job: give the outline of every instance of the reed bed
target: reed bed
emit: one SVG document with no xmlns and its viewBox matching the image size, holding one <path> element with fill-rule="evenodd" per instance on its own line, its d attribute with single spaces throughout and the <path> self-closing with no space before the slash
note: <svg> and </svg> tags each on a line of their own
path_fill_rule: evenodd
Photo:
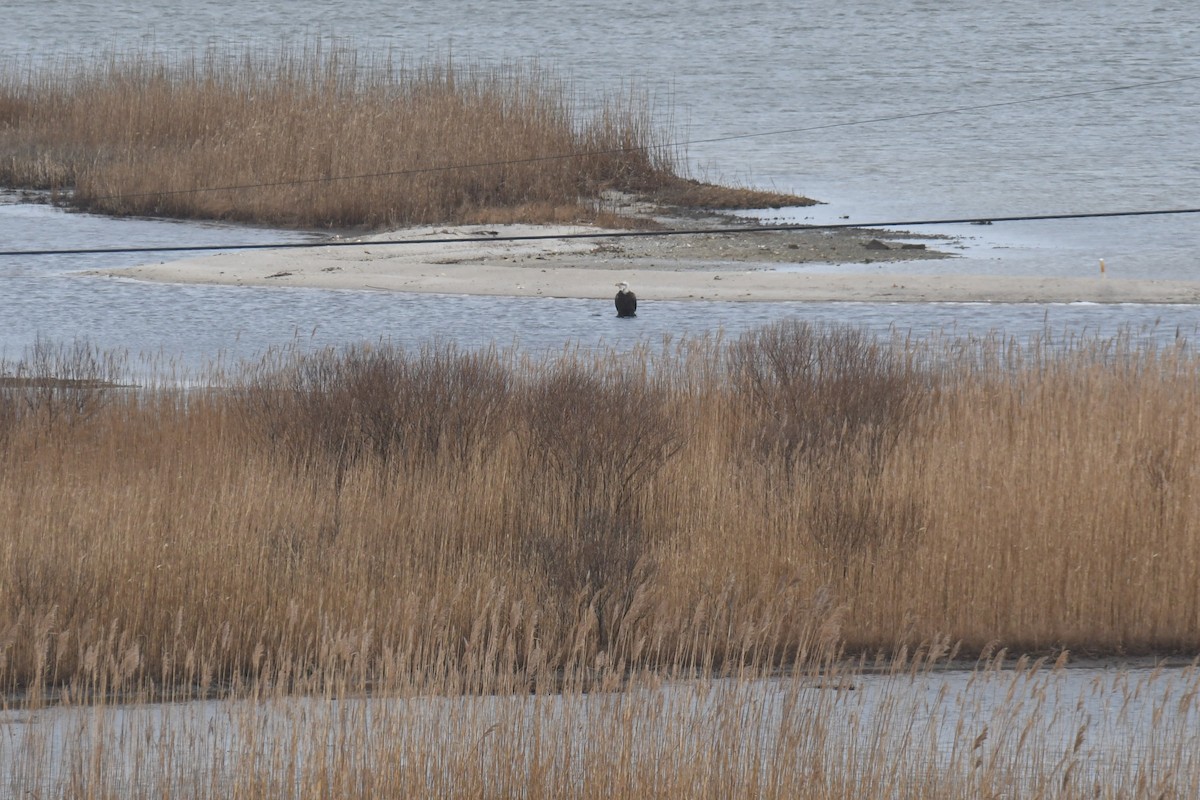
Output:
<svg viewBox="0 0 1200 800">
<path fill-rule="evenodd" d="M 305 693 L 350 675 L 360 688 L 434 674 L 465 692 L 548 688 L 579 670 L 723 674 L 800 666 L 835 652 L 887 653 L 948 637 L 963 653 L 1196 654 L 1200 624 L 1196 492 L 1197 360 L 1188 348 L 1135 347 L 1128 341 L 1014 347 L 995 341 L 927 343 L 880 342 L 853 328 L 768 327 L 729 343 L 696 341 L 655 355 L 570 354 L 536 363 L 510 354 L 431 348 L 415 354 L 372 346 L 268 359 L 219 388 L 122 387 L 120 360 L 80 346 L 47 346 L 8 368 L 0 390 L 0 674 L 8 691 L 189 697 L 263 684 Z"/>
<path fill-rule="evenodd" d="M 9 184 L 74 188 L 73 203 L 105 213 L 215 218 L 307 227 L 375 226 L 453 220 L 480 209 L 538 205 L 576 210 L 580 196 L 594 193 L 618 180 L 651 180 L 668 166 L 669 153 L 651 148 L 648 108 L 638 100 L 615 100 L 588 121 L 577 120 L 566 86 L 535 65 L 485 66 L 447 63 L 410 66 L 366 59 L 347 47 L 318 46 L 239 54 L 215 50 L 197 56 L 133 55 L 7 76 L 0 123 L 5 152 L 11 153 L 4 180 Z"/>
<path fill-rule="evenodd" d="M 58 64 L 10 65 L 0 70 L 0 186 L 47 189 L 76 207 L 109 214 L 215 219 L 307 228 L 385 227 L 420 223 L 615 220 L 600 198 L 605 191 L 665 192 L 672 203 L 757 207 L 809 200 L 784 195 L 703 185 L 678 175 L 680 159 L 645 94 L 632 89 L 584 104 L 564 82 L 536 63 L 489 65 L 450 60 L 412 64 L 390 57 L 365 57 L 345 43 L 318 41 L 271 51 L 211 49 L 200 54 L 119 54 Z"/>
<path fill-rule="evenodd" d="M 0 371 L 0 719 L 9 734 L 0 769 L 9 790 L 46 796 L 847 797 L 1189 797 L 1197 791 L 1195 669 L 1067 686 L 1070 655 L 1197 654 L 1196 432 L 1200 363 L 1187 345 L 1162 348 L 1125 338 L 1078 342 L 880 341 L 856 329 L 791 323 L 762 328 L 731 342 L 702 339 L 630 355 L 568 352 L 551 359 L 437 346 L 408 354 L 383 345 L 274 356 L 203 384 L 129 380 L 126 360 L 86 346 L 42 343 Z M 977 661 L 960 690 L 936 681 L 942 666 Z M 1054 655 L 1055 666 L 1023 658 L 1009 671 L 1005 652 Z"/>
</svg>

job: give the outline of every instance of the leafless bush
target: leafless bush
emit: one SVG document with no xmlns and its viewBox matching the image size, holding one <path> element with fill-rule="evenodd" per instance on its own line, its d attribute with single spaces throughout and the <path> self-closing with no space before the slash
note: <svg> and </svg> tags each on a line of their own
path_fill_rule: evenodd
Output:
<svg viewBox="0 0 1200 800">
<path fill-rule="evenodd" d="M 928 391 L 927 379 L 904 353 L 894 352 L 862 329 L 842 326 L 820 327 L 792 320 L 775 324 L 743 335 L 729 347 L 728 360 L 733 391 L 742 400 L 753 421 L 749 427 L 753 446 L 763 454 L 780 456 L 790 471 L 798 462 L 834 457 L 851 445 L 863 446 L 876 458 L 882 457 L 914 414 Z"/>
<path fill-rule="evenodd" d="M 310 468 L 318 462 L 335 465 L 339 474 L 368 454 L 386 467 L 398 463 L 419 467 L 445 456 L 457 461 L 486 450 L 508 427 L 509 373 L 494 351 L 464 353 L 451 346 L 431 346 L 412 356 L 394 348 L 362 346 L 301 356 L 283 370 L 259 372 L 241 391 L 254 431 L 273 447 L 282 448 L 296 464 Z"/>
<path fill-rule="evenodd" d="M 611 637 L 613 617 L 622 616 L 649 573 L 648 535 L 643 520 L 642 489 L 682 447 L 685 433 L 672 413 L 665 394 L 642 376 L 569 361 L 535 380 L 522 396 L 522 410 L 528 456 L 526 481 L 531 495 L 540 499 L 549 513 L 529 522 L 533 528 L 529 544 L 540 564 L 566 600 L 598 592 L 599 635 Z"/>
<path fill-rule="evenodd" d="M 844 564 L 853 552 L 885 540 L 911 536 L 920 526 L 920 511 L 916 501 L 881 501 L 874 486 L 896 442 L 904 435 L 930 389 L 930 375 L 919 368 L 908 353 L 890 348 L 859 328 L 816 326 L 789 320 L 746 334 L 731 345 L 727 354 L 733 392 L 748 412 L 741 435 L 760 459 L 781 464 L 785 484 L 802 475 L 812 487 L 809 497 L 808 524 L 815 540 Z"/>
<path fill-rule="evenodd" d="M 74 340 L 69 344 L 53 342 L 39 338 L 14 365 L 0 364 L 0 437 L 20 419 L 35 419 L 48 428 L 64 425 L 74 425 L 92 416 L 109 401 L 113 391 L 119 389 L 125 370 L 124 355 L 100 351 L 84 340 Z"/>
</svg>

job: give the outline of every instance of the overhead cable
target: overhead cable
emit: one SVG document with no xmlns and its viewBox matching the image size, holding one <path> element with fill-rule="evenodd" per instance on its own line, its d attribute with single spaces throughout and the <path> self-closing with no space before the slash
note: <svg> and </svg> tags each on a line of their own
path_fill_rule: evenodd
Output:
<svg viewBox="0 0 1200 800">
<path fill-rule="evenodd" d="M 502 242 L 659 237 L 671 236 L 818 231 L 870 228 L 892 229 L 939 225 L 984 224 L 1012 222 L 1176 215 L 1200 213 L 1200 208 L 1176 208 L 1170 209 L 1001 216 L 817 224 L 757 225 L 656 230 L 594 231 L 571 233 L 504 235 L 485 233 L 473 236 L 368 240 L 331 240 L 312 242 L 289 242 L 205 245 L 175 245 L 130 247 L 0 250 L 0 257 L 66 255 L 126 254 L 166 252 L 242 251 L 394 246 L 486 242 Z"/>
</svg>

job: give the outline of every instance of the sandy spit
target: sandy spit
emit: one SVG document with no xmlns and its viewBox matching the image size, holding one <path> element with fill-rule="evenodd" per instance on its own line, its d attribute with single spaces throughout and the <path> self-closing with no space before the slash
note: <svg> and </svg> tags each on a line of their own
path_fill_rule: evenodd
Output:
<svg viewBox="0 0 1200 800">
<path fill-rule="evenodd" d="M 615 283 L 626 280 L 641 299 L 759 301 L 1200 303 L 1200 281 L 1129 280 L 1110 276 L 1047 278 L 962 274 L 939 269 L 939 261 L 949 255 L 938 250 L 939 240 L 897 242 L 876 231 L 701 232 L 696 235 L 640 238 L 501 240 L 506 236 L 554 237 L 598 232 L 589 227 L 506 225 L 417 228 L 359 237 L 341 247 L 237 252 L 89 273 L 160 282 L 303 287 L 398 292 L 599 299 L 613 296 Z M 886 268 L 890 262 L 922 260 L 929 268 L 916 275 L 909 266 L 902 275 Z M 878 263 L 878 271 L 839 271 L 837 264 Z M 383 244 L 395 240 L 420 243 Z"/>
</svg>

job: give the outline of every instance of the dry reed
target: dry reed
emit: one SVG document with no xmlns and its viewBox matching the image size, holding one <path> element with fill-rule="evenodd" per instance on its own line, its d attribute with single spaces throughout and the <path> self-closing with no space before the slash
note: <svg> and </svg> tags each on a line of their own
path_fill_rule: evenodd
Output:
<svg viewBox="0 0 1200 800">
<path fill-rule="evenodd" d="M 922 674 L 948 657 L 985 657 L 997 651 L 1194 654 L 1200 632 L 1195 481 L 1200 363 L 1187 347 L 1135 346 L 1133 339 L 1019 346 L 998 341 L 880 342 L 854 330 L 782 323 L 726 344 L 705 340 L 653 355 L 576 354 L 534 363 L 509 354 L 434 348 L 411 354 L 380 347 L 269 358 L 225 386 L 123 386 L 121 360 L 81 345 L 38 345 L 0 379 L 0 674 L 9 704 L 51 715 L 13 718 L 7 784 L 46 793 L 217 796 L 583 796 L 992 797 L 1032 792 L 1062 796 L 1188 796 L 1200 779 L 1186 732 L 1194 719 L 1194 676 L 1154 717 L 1177 727 L 1113 764 L 1086 756 L 1087 719 L 1070 745 L 1029 736 L 1062 716 L 1030 699 L 1011 708 L 1042 715 L 955 730 L 953 752 L 913 750 L 911 726 L 929 712 L 896 698 L 860 718 L 848 740 L 829 726 L 843 705 L 836 687 L 868 682 L 867 661 L 845 672 L 848 652 L 891 658 L 890 675 Z M 224 705 L 162 706 L 143 713 L 113 707 L 114 700 L 183 700 L 231 697 Z M 1031 670 L 1012 682 L 1041 699 Z M 165 723 L 177 710 L 201 720 Z"/>
<path fill-rule="evenodd" d="M 532 365 L 502 354 L 356 348 L 261 364 L 230 389 L 119 388 L 114 360 L 83 348 L 44 348 L 16 366 L 0 391 L 0 612 L 7 688 L 86 686 L 108 690 L 154 682 L 160 692 L 188 694 L 251 679 L 307 687 L 327 670 L 352 670 L 367 684 L 386 672 L 438 669 L 478 688 L 500 676 L 529 687 L 596 663 L 684 672 L 779 668 L 837 647 L 873 653 L 949 635 L 969 654 L 1002 647 L 1035 652 L 1194 653 L 1200 629 L 1195 496 L 1197 361 L 1187 349 L 1161 351 L 1108 343 L 1006 350 L 987 342 L 933 348 L 876 341 L 855 331 L 790 324 L 660 357 L 571 356 Z"/>
<path fill-rule="evenodd" d="M 635 92 L 607 97 L 584 119 L 566 84 L 535 63 L 488 66 L 451 61 L 413 65 L 363 56 L 349 46 L 319 41 L 271 52 L 211 50 L 189 55 L 139 54 L 0 71 L 0 186 L 50 189 L 77 207 L 109 214 L 207 218 L 312 228 L 377 227 L 448 221 L 581 221 L 604 212 L 603 191 L 669 192 L 671 202 L 694 205 L 773 205 L 808 202 L 804 198 L 703 185 L 677 176 L 679 153 L 668 142 L 645 97 Z"/>
</svg>

